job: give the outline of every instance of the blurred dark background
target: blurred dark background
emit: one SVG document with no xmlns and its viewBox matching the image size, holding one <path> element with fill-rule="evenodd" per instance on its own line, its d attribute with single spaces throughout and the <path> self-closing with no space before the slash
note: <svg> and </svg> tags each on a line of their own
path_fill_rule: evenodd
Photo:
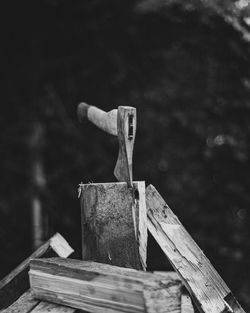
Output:
<svg viewBox="0 0 250 313">
<path fill-rule="evenodd" d="M 193 0 L 187 1 L 160 0 L 128 1 L 94 0 L 90 1 L 48 0 L 1 1 L 0 73 L 1 83 L 0 102 L 0 178 L 0 278 L 7 274 L 34 250 L 34 240 L 44 240 L 58 230 L 76 251 L 75 257 L 80 257 L 81 238 L 80 209 L 76 188 L 80 182 L 103 182 L 114 181 L 113 173 L 118 149 L 116 138 L 106 134 L 87 122 L 79 125 L 76 115 L 77 104 L 82 101 L 98 106 L 107 111 L 122 105 L 136 106 L 138 114 L 138 128 L 134 157 L 134 178 L 155 186 L 209 258 L 246 310 L 250 308 L 250 240 L 250 130 L 250 62 L 249 55 L 250 29 L 249 6 L 246 1 Z M 154 241 L 150 237 L 148 259 L 149 269 L 170 269 L 169 264 Z M 43 232 L 39 238 L 33 238 L 34 210 L 43 211 Z"/>
</svg>

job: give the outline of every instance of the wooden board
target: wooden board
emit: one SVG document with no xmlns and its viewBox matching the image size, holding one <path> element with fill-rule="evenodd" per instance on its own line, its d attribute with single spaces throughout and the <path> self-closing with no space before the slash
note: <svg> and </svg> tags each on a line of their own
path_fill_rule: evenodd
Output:
<svg viewBox="0 0 250 313">
<path fill-rule="evenodd" d="M 138 269 L 146 269 L 147 225 L 145 194 L 145 182 L 133 182 L 133 188 L 129 188 L 126 183 L 113 183 L 81 184 L 82 243 L 83 259 Z"/>
<path fill-rule="evenodd" d="M 30 266 L 30 283 L 33 295 L 41 300 L 46 300 L 55 303 L 89 311 L 95 313 L 110 312 L 126 312 L 135 313 L 140 312 L 157 313 L 181 313 L 181 281 L 177 276 L 169 275 L 164 276 L 151 273 L 93 262 L 56 258 L 51 259 L 42 259 L 32 260 Z"/>
<path fill-rule="evenodd" d="M 191 295 L 200 312 L 209 313 L 219 313 L 226 312 L 241 313 L 245 312 L 233 296 L 230 290 L 201 250 L 157 191 L 152 185 L 147 187 L 146 193 L 148 228 L 151 233 L 175 269 L 182 278 L 183 282 Z"/>
<path fill-rule="evenodd" d="M 26 259 L 8 275 L 3 278 L 0 282 L 0 310 L 7 307 L 11 304 L 22 295 L 25 291 L 29 289 L 28 269 L 29 263 L 31 259 L 36 258 L 47 256 L 55 256 L 68 257 L 73 251 L 64 238 L 58 233 L 57 233 L 52 237 L 31 255 Z"/>
</svg>

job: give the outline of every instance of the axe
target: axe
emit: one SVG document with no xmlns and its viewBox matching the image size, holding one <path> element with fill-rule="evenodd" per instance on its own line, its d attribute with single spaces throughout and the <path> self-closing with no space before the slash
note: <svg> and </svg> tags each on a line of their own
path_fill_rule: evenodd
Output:
<svg viewBox="0 0 250 313">
<path fill-rule="evenodd" d="M 81 122 L 85 118 L 86 118 L 98 127 L 106 132 L 110 134 L 118 137 L 119 147 L 119 153 L 116 165 L 114 170 L 114 174 L 118 181 L 127 183 L 129 187 L 133 187 L 132 162 L 133 154 L 133 150 L 136 132 L 136 108 L 127 106 L 119 106 L 118 109 L 114 109 L 108 112 L 103 111 L 95 106 L 92 106 L 82 102 L 78 105 L 77 112 L 78 117 Z"/>
</svg>

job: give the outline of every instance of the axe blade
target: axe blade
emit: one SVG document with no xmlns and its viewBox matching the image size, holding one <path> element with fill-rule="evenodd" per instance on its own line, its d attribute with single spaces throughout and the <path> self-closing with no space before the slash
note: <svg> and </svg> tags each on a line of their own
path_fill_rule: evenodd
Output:
<svg viewBox="0 0 250 313">
<path fill-rule="evenodd" d="M 119 153 L 116 165 L 114 170 L 114 174 L 118 181 L 123 182 L 127 182 L 130 187 L 132 187 L 133 183 L 132 165 L 133 157 L 133 151 L 135 139 L 136 131 L 136 108 L 132 107 L 120 106 L 119 105 L 117 113 L 117 133 L 119 144 Z"/>
</svg>

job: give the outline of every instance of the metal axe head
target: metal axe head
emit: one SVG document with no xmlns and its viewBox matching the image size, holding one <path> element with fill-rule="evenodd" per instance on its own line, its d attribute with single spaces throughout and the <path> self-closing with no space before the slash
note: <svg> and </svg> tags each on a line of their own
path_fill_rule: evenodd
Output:
<svg viewBox="0 0 250 313">
<path fill-rule="evenodd" d="M 114 174 L 116 178 L 120 181 L 127 182 L 130 187 L 132 187 L 133 179 L 132 169 L 133 151 L 136 133 L 136 109 L 132 107 L 123 106 L 119 106 L 117 113 L 117 133 L 119 145 L 119 152 L 117 162 L 114 170 Z"/>
</svg>

